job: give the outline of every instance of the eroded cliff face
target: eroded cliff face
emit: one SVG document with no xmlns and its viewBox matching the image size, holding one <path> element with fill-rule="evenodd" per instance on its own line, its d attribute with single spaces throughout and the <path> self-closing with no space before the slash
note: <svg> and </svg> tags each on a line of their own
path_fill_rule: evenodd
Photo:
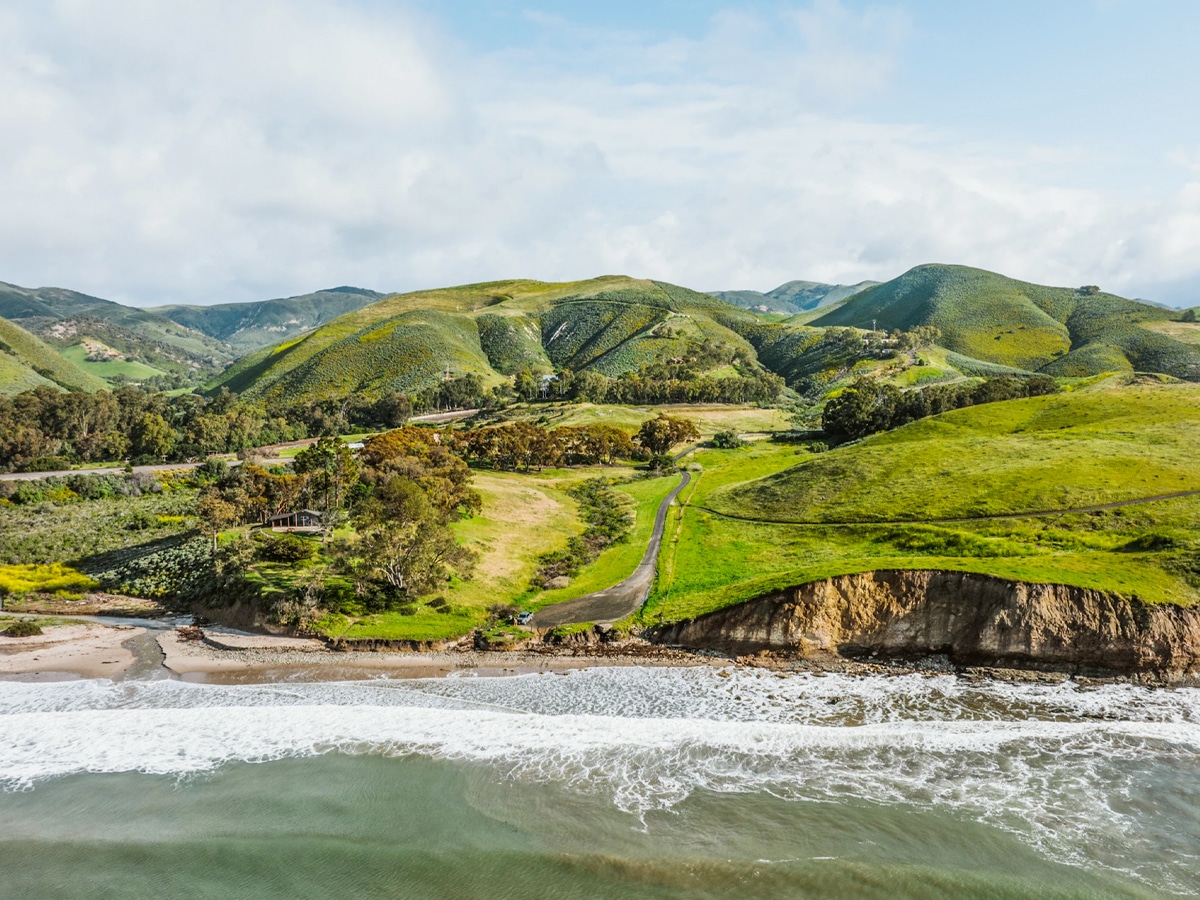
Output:
<svg viewBox="0 0 1200 900">
<path fill-rule="evenodd" d="M 943 571 L 884 570 L 811 582 L 684 622 L 656 629 L 651 638 L 657 642 L 690 648 L 711 648 L 743 655 L 765 649 L 791 651 L 810 657 L 830 656 L 916 659 L 933 654 L 945 654 L 958 665 L 1032 667 L 1101 674 L 1152 674 L 1169 678 L 1200 673 L 1200 609 L 1145 604 L 1099 591 L 1059 585 L 1031 584 L 966 573 Z"/>
</svg>

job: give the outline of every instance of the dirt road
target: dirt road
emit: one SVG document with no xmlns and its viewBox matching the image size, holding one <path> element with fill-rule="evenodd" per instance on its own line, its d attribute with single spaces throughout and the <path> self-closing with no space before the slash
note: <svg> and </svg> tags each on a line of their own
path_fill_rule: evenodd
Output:
<svg viewBox="0 0 1200 900">
<path fill-rule="evenodd" d="M 680 481 L 661 502 L 656 513 L 653 531 L 641 563 L 630 576 L 615 586 L 568 601 L 544 608 L 535 614 L 532 623 L 535 627 L 544 628 L 578 622 L 611 622 L 625 617 L 636 611 L 646 599 L 656 575 L 656 560 L 661 543 L 668 509 L 678 494 L 690 481 L 690 474 L 684 471 Z"/>
</svg>

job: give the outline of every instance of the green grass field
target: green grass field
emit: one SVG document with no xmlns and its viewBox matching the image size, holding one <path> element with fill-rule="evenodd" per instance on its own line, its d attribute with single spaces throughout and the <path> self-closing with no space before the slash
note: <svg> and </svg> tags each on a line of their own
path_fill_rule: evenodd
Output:
<svg viewBox="0 0 1200 900">
<path fill-rule="evenodd" d="M 135 382 L 168 373 L 164 371 L 142 363 L 125 359 L 116 360 L 94 361 L 88 360 L 88 350 L 80 344 L 61 348 L 60 353 L 64 358 L 73 363 L 86 373 L 110 383 L 120 376 Z"/>
<path fill-rule="evenodd" d="M 1200 445 L 1200 388 L 1185 385 L 1116 387 L 1106 382 L 1071 394 L 975 407 L 928 420 L 828 453 L 810 456 L 785 447 L 762 444 L 740 451 L 702 451 L 695 456 L 703 469 L 672 514 L 659 560 L 659 581 L 639 619 L 646 624 L 684 619 L 806 581 L 881 568 L 951 569 L 1035 582 L 1071 584 L 1153 601 L 1189 605 L 1200 601 L 1200 496 L 1070 515 L 924 524 L 929 518 L 1037 510 L 1106 502 L 1200 488 L 1195 448 Z M 804 525 L 736 520 L 702 510 L 700 505 L 761 519 L 810 519 L 823 524 Z M 862 524 L 831 524 L 845 518 Z"/>
<path fill-rule="evenodd" d="M 1073 508 L 1200 488 L 1195 448 L 1200 446 L 1200 387 L 1191 385 L 1132 386 L 1120 390 L 1086 389 L 1066 394 L 978 406 L 927 419 L 808 460 L 787 471 L 751 485 L 715 493 L 709 503 L 718 512 L 780 522 L 859 522 L 958 518 Z"/>
<path fill-rule="evenodd" d="M 524 419 L 543 422 L 547 427 L 602 424 L 613 426 L 632 434 L 647 420 L 655 418 L 661 413 L 690 419 L 695 422 L 702 437 L 710 437 L 720 430 L 732 430 L 742 433 L 760 433 L 786 430 L 791 427 L 785 411 L 778 408 L 762 408 L 746 405 L 688 405 L 678 404 L 634 406 L 607 404 L 577 403 L 538 403 L 520 405 L 504 410 L 507 419 Z"/>
</svg>

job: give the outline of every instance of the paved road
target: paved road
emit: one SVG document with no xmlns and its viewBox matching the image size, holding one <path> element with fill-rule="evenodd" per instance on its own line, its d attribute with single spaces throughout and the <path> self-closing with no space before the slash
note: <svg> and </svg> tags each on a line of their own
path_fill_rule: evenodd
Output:
<svg viewBox="0 0 1200 900">
<path fill-rule="evenodd" d="M 644 603 L 656 576 L 656 560 L 661 543 L 668 509 L 678 494 L 690 481 L 690 474 L 684 471 L 679 482 L 659 505 L 650 541 L 640 564 L 630 576 L 615 586 L 542 609 L 534 615 L 532 623 L 535 627 L 546 628 L 577 622 L 612 622 L 632 614 Z"/>
<path fill-rule="evenodd" d="M 124 474 L 124 467 L 110 466 L 41 472 L 0 473 L 0 480 L 7 481 L 37 480 L 50 477 L 63 477 L 73 475 L 87 475 Z M 438 423 L 476 415 L 480 410 L 472 409 L 410 417 L 408 421 L 412 423 Z M 149 473 L 188 470 L 196 468 L 204 463 L 200 461 L 133 466 L 133 473 Z M 307 446 L 316 442 L 316 437 L 287 443 L 254 448 L 265 454 L 282 450 Z M 293 461 L 289 458 L 268 457 L 262 460 L 268 464 L 285 464 Z M 227 454 L 215 454 L 214 458 L 224 459 L 232 466 L 240 465 L 240 461 Z"/>
</svg>

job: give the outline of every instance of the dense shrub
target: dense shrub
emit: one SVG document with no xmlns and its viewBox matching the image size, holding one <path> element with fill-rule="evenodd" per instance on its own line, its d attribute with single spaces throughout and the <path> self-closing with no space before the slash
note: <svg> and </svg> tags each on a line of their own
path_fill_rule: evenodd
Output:
<svg viewBox="0 0 1200 900">
<path fill-rule="evenodd" d="M 711 443 L 714 448 L 721 449 L 737 449 L 746 446 L 747 442 L 741 439 L 737 432 L 730 430 L 724 430 L 716 433 L 712 438 Z"/>
<path fill-rule="evenodd" d="M 290 563 L 304 561 L 311 559 L 315 549 L 310 541 L 295 535 L 286 534 L 276 537 L 263 539 L 258 550 L 260 556 L 265 559 L 278 562 Z"/>
<path fill-rule="evenodd" d="M 893 385 L 870 378 L 860 378 L 827 403 L 822 416 L 823 429 L 829 434 L 850 439 L 857 439 L 875 433 L 892 429 L 931 415 L 980 404 L 1051 394 L 1060 390 L 1054 378 L 1038 375 L 1026 378 L 1004 377 L 989 379 L 975 385 L 935 385 L 921 389 L 902 392 Z"/>
<path fill-rule="evenodd" d="M 11 624 L 3 633 L 8 636 L 13 637 L 22 637 L 42 635 L 43 631 L 41 627 L 36 621 L 29 619 L 18 619 Z"/>
<path fill-rule="evenodd" d="M 607 547 L 627 540 L 633 526 L 633 519 L 616 493 L 603 479 L 590 479 L 568 491 L 580 504 L 580 517 L 586 524 L 584 534 L 570 538 L 565 549 L 539 556 L 539 566 L 533 580 L 533 588 L 543 587 L 559 576 L 573 577 L 581 568 L 590 563 Z"/>
</svg>

